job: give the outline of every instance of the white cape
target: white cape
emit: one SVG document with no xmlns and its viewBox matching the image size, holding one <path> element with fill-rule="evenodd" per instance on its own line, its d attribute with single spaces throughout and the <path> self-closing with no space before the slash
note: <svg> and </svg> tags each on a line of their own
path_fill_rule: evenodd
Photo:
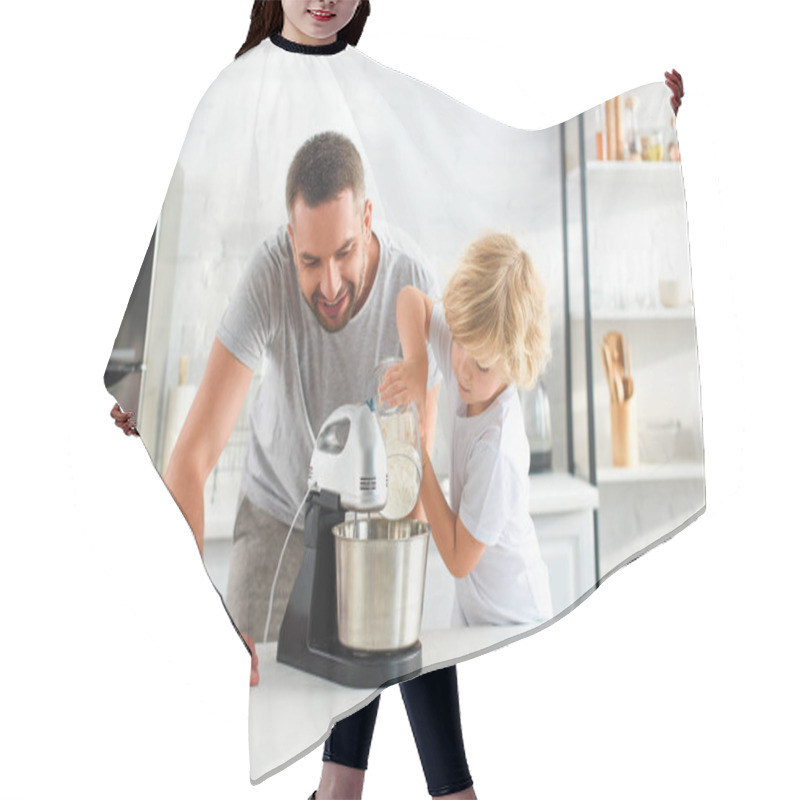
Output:
<svg viewBox="0 0 800 800">
<path fill-rule="evenodd" d="M 465 245 L 487 230 L 510 232 L 531 255 L 546 283 L 552 321 L 553 357 L 545 377 L 551 410 L 553 471 L 531 478 L 531 509 L 550 574 L 555 620 L 586 598 L 609 573 L 675 532 L 702 513 L 705 505 L 699 382 L 680 162 L 597 161 L 594 134 L 599 113 L 586 112 L 583 159 L 577 119 L 540 131 L 516 130 L 482 115 L 430 87 L 384 67 L 350 47 L 330 56 L 290 52 L 267 39 L 226 68 L 203 97 L 191 123 L 158 223 L 141 358 L 145 364 L 135 408 L 143 441 L 160 473 L 165 469 L 165 441 L 174 435 L 193 385 L 198 383 L 220 319 L 247 259 L 259 243 L 286 221 L 284 186 L 289 164 L 300 145 L 314 133 L 332 130 L 347 135 L 361 152 L 376 220 L 426 259 L 443 286 Z M 376 691 L 348 689 L 275 663 L 275 646 L 259 645 L 261 681 L 251 692 L 250 732 L 251 780 L 260 781 L 320 744 L 334 721 L 369 701 Z M 448 629 L 452 591 L 449 575 L 434 552 L 429 564 L 422 640 L 425 668 L 449 664 L 533 632 L 531 628 Z M 231 536 L 243 456 L 245 413 L 206 488 L 207 551 Z M 618 331 L 631 343 L 638 417 L 630 407 L 621 433 L 613 381 L 606 383 L 600 345 L 608 331 Z M 636 90 L 639 132 L 650 138 L 649 155 L 660 155 L 656 136 L 669 137 L 672 116 L 665 87 L 659 83 Z M 447 462 L 445 436 L 437 435 L 434 463 L 438 472 Z M 176 393 L 182 357 L 188 365 L 182 401 Z M 217 584 L 225 581 L 224 565 L 217 575 L 208 567 Z M 115 353 L 126 351 L 118 337 Z"/>
</svg>

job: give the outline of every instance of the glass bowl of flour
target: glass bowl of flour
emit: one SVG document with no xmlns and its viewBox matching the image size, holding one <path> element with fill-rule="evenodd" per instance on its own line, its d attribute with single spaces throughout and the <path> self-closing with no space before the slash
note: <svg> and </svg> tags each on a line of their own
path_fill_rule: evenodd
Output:
<svg viewBox="0 0 800 800">
<path fill-rule="evenodd" d="M 380 362 L 373 371 L 373 406 L 378 419 L 385 443 L 387 460 L 387 502 L 379 515 L 388 520 L 396 520 L 405 518 L 412 512 L 418 500 L 422 477 L 422 463 L 418 413 L 415 404 L 391 407 L 380 403 L 377 390 L 381 383 L 385 372 L 390 367 L 403 361 L 398 358 L 391 358 Z"/>
</svg>

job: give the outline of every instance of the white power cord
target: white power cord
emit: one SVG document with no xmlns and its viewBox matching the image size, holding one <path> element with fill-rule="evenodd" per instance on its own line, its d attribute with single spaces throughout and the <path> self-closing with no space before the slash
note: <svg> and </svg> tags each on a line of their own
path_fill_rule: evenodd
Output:
<svg viewBox="0 0 800 800">
<path fill-rule="evenodd" d="M 296 521 L 300 513 L 311 490 L 309 487 L 303 498 L 288 531 L 279 559 L 272 585 L 270 595 L 267 618 L 264 633 L 263 641 L 266 642 L 267 640 L 273 605 L 274 594 L 283 558 L 293 529 Z"/>
</svg>

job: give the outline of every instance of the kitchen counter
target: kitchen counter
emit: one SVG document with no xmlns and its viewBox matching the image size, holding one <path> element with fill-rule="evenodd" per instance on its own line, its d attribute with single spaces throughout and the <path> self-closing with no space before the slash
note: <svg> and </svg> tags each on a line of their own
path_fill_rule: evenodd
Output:
<svg viewBox="0 0 800 800">
<path fill-rule="evenodd" d="M 260 678 L 259 685 L 250 690 L 249 727 L 251 781 L 259 782 L 316 748 L 326 739 L 334 722 L 371 701 L 379 692 L 375 690 L 345 687 L 277 662 L 276 657 L 277 643 L 257 644 Z M 534 629 L 530 626 L 475 626 L 421 631 L 423 671 L 447 665 L 468 656 L 474 656 L 525 635 Z"/>
<path fill-rule="evenodd" d="M 276 643 L 258 644 L 260 683 L 250 691 L 250 768 L 252 781 L 259 782 L 316 748 L 327 738 L 333 722 L 364 706 L 378 694 L 376 690 L 345 687 L 276 662 Z M 592 514 L 598 503 L 597 488 L 569 474 L 548 472 L 531 476 L 530 512 L 535 519 L 540 543 L 551 573 L 551 585 L 556 615 L 570 605 L 593 584 Z M 431 540 L 429 548 L 421 638 L 424 671 L 476 655 L 530 633 L 530 626 L 448 628 L 453 602 L 454 584 Z"/>
<path fill-rule="evenodd" d="M 598 508 L 599 502 L 599 494 L 597 488 L 588 482 L 568 473 L 560 472 L 543 472 L 530 475 L 530 503 L 529 508 L 531 516 L 559 513 L 567 513 Z"/>
</svg>

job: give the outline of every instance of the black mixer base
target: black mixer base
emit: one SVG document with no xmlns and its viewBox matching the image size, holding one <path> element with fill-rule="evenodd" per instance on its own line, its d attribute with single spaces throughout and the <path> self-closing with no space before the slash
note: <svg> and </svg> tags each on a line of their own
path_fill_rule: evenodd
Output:
<svg viewBox="0 0 800 800">
<path fill-rule="evenodd" d="M 382 688 L 419 675 L 422 669 L 421 644 L 417 644 L 403 651 L 381 652 L 353 651 L 337 644 L 329 647 L 327 651 L 309 649 L 300 653 L 278 652 L 278 661 L 342 685 L 354 688 Z"/>
</svg>

